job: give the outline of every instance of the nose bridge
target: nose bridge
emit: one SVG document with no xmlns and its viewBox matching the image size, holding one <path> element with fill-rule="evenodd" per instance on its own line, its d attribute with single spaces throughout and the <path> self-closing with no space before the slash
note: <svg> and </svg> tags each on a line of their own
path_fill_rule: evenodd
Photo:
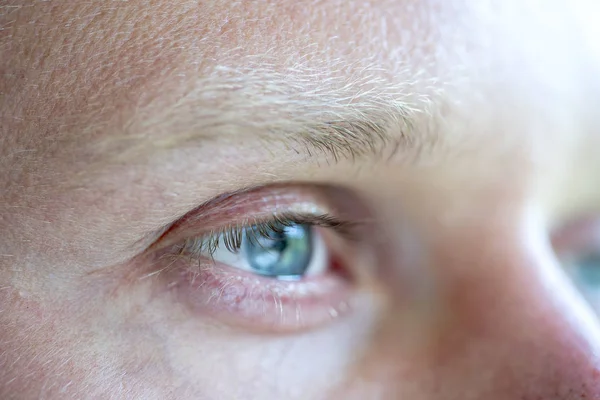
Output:
<svg viewBox="0 0 600 400">
<path fill-rule="evenodd" d="M 426 375 L 432 389 L 431 398 L 460 399 L 600 399 L 600 376 L 597 350 L 600 342 L 596 325 L 589 329 L 584 320 L 593 318 L 568 282 L 562 279 L 551 256 L 541 243 L 524 237 L 520 231 L 506 227 L 495 229 L 470 229 L 446 235 L 442 232 L 422 249 L 429 255 L 421 267 L 434 282 L 426 312 L 414 313 L 407 320 L 403 316 L 406 311 L 406 297 L 395 295 L 394 281 L 387 281 L 390 302 L 373 352 L 396 372 L 396 392 L 409 394 L 411 385 L 404 382 Z M 472 388 L 472 396 L 460 393 L 465 387 Z M 449 389 L 442 394 L 436 392 L 442 384 Z"/>
</svg>

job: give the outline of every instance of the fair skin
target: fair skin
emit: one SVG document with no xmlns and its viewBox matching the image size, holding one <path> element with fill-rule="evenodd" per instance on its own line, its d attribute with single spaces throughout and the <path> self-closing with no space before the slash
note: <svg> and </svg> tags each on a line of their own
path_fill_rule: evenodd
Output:
<svg viewBox="0 0 600 400">
<path fill-rule="evenodd" d="M 197 2 L 189 1 L 10 1 L 0 2 L 0 266 L 0 399 L 490 399 L 600 399 L 600 299 L 600 288 L 573 278 L 578 271 L 565 260 L 600 252 L 600 113 L 600 54 L 593 1 L 430 1 L 426 0 Z M 302 219 L 320 244 L 307 273 L 292 280 L 258 274 L 220 257 L 241 255 L 221 244 L 212 258 L 206 247 L 192 253 L 190 245 L 233 226 L 261 225 L 276 218 Z"/>
</svg>

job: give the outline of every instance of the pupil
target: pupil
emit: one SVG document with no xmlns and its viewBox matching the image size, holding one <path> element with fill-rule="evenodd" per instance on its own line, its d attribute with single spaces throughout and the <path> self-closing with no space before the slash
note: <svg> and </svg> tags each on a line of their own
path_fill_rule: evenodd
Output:
<svg viewBox="0 0 600 400">
<path fill-rule="evenodd" d="M 250 227 L 245 233 L 242 244 L 242 251 L 253 271 L 259 274 L 272 277 L 298 277 L 303 276 L 310 264 L 312 253 L 312 239 L 310 226 L 297 224 L 288 226 L 281 225 L 265 231 L 264 227 Z"/>
</svg>

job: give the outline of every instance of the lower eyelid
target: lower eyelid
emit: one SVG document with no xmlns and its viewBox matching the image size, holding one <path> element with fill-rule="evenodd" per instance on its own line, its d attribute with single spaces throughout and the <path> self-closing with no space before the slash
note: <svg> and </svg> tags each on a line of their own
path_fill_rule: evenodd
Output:
<svg viewBox="0 0 600 400">
<path fill-rule="evenodd" d="M 277 332 L 293 332 L 318 326 L 350 312 L 354 290 L 353 285 L 348 281 L 332 274 L 296 281 L 275 280 L 270 278 L 260 277 L 224 265 L 212 264 L 207 258 L 200 266 L 191 264 L 183 258 L 175 261 L 161 279 L 167 279 L 165 283 L 178 301 L 186 305 L 191 312 L 201 318 L 212 318 L 241 329 Z"/>
</svg>

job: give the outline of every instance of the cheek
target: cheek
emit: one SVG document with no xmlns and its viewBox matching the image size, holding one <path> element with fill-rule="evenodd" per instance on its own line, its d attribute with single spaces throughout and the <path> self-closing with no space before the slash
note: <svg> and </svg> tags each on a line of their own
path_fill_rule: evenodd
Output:
<svg viewBox="0 0 600 400">
<path fill-rule="evenodd" d="M 64 326 L 62 320 L 63 313 L 56 309 L 51 309 L 42 305 L 39 301 L 29 297 L 24 293 L 9 288 L 0 292 L 3 306 L 0 315 L 0 372 L 0 393 L 2 398 L 12 398 L 17 393 L 24 393 L 36 397 L 45 392 L 53 392 L 53 386 L 62 388 L 69 384 L 71 379 L 81 380 L 83 376 L 78 373 L 71 360 L 75 348 L 66 344 L 68 337 L 66 333 L 74 327 Z"/>
<path fill-rule="evenodd" d="M 195 393 L 201 392 L 209 398 L 305 399 L 310 398 L 323 398 L 337 386 L 343 384 L 357 361 L 367 349 L 375 323 L 375 306 L 365 298 L 352 314 L 317 329 L 293 334 L 255 334 L 229 328 L 206 320 L 192 317 L 185 310 L 169 324 L 157 328 L 165 339 L 169 363 L 174 373 L 193 388 Z M 172 316 L 178 312 L 171 301 L 167 301 Z"/>
<path fill-rule="evenodd" d="M 375 322 L 376 306 L 365 300 L 348 318 L 342 318 L 320 329 L 297 334 L 275 335 L 248 334 L 191 314 L 154 280 L 129 282 L 121 288 L 96 290 L 74 283 L 56 294 L 56 298 L 45 298 L 43 303 L 22 297 L 16 291 L 6 290 L 0 291 L 3 307 L 0 319 L 0 398 L 13 398 L 17 392 L 23 398 L 148 398 L 175 399 L 198 398 L 214 399 L 229 398 L 291 399 L 322 398 L 350 377 L 355 364 L 367 350 Z M 97 283 L 97 287 L 107 288 L 111 285 Z"/>
<path fill-rule="evenodd" d="M 168 388 L 171 376 L 162 359 L 160 343 L 151 331 L 123 317 L 132 310 L 122 313 L 125 302 L 104 299 L 96 302 L 77 302 L 84 297 L 75 292 L 69 293 L 69 301 L 64 298 L 46 299 L 43 303 L 24 297 L 17 292 L 9 289 L 0 291 L 2 309 L 0 315 L 0 398 L 13 398 L 17 393 L 22 398 L 104 398 L 112 396 L 121 397 L 151 398 L 160 393 L 160 388 Z M 144 382 L 154 382 L 151 388 Z"/>
</svg>

